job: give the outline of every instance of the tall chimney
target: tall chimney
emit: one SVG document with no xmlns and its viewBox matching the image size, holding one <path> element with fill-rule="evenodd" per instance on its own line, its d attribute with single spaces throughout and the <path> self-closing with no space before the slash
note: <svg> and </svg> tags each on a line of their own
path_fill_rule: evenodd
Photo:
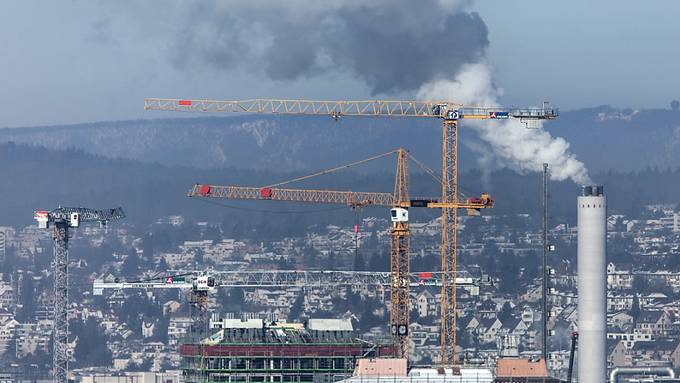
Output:
<svg viewBox="0 0 680 383">
<path fill-rule="evenodd" d="M 582 194 L 577 198 L 578 224 L 578 251 L 577 255 L 578 271 L 578 330 L 579 334 L 578 357 L 578 383 L 602 383 L 607 381 L 606 370 L 606 225 L 606 198 L 603 193 L 603 186 L 599 185 L 595 186 L 582 186 Z"/>
</svg>

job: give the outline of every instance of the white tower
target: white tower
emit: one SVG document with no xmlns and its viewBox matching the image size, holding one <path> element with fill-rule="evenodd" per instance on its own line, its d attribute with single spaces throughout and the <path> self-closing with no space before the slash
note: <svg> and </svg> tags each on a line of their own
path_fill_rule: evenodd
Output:
<svg viewBox="0 0 680 383">
<path fill-rule="evenodd" d="M 582 195 L 577 198 L 578 210 L 578 251 L 577 255 L 578 269 L 578 329 L 579 335 L 578 358 L 578 383 L 602 383 L 607 381 L 606 370 L 606 267 L 606 198 L 603 194 L 603 186 L 582 186 Z"/>
</svg>

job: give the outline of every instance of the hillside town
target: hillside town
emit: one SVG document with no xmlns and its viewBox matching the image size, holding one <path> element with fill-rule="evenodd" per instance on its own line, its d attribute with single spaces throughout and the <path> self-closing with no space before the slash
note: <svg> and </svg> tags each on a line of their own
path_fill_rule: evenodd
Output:
<svg viewBox="0 0 680 383">
<path fill-rule="evenodd" d="M 112 374 L 132 371 L 153 372 L 178 370 L 183 363 L 177 350 L 184 339 L 191 336 L 192 314 L 187 292 L 175 290 L 130 290 L 108 291 L 100 297 L 92 293 L 92 281 L 140 280 L 177 273 L 182 270 L 339 270 L 388 271 L 389 264 L 388 219 L 366 216 L 353 226 L 317 225 L 303 237 L 286 237 L 273 240 L 252 237 L 224 238 L 219 224 L 204 222 L 186 222 L 182 216 L 167 216 L 143 230 L 122 223 L 108 228 L 84 227 L 71 238 L 69 317 L 70 323 L 69 354 L 75 377 L 86 377 L 105 368 Z M 542 343 L 542 282 L 540 277 L 541 233 L 531 215 L 499 216 L 485 213 L 482 217 L 459 217 L 459 274 L 477 277 L 489 276 L 494 283 L 459 290 L 457 308 L 458 353 L 467 360 L 491 366 L 499 356 L 540 357 Z M 680 214 L 674 205 L 649 205 L 636 217 L 610 215 L 607 219 L 608 238 L 607 297 L 607 351 L 609 367 L 632 366 L 680 367 Z M 52 326 L 51 232 L 33 225 L 21 228 L 0 227 L 0 261 L 4 271 L 0 285 L 0 371 L 30 378 L 40 378 L 31 366 L 50 365 Z M 357 337 L 375 342 L 388 339 L 389 289 L 360 286 L 221 289 L 210 296 L 211 328 L 230 319 L 260 319 L 271 322 L 302 322 L 315 318 L 336 318 L 350 321 Z M 577 227 L 558 222 L 549 229 L 548 336 L 549 368 L 555 376 L 566 377 L 573 335 L 577 332 L 575 248 Z M 410 362 L 419 366 L 434 363 L 439 352 L 440 292 L 434 287 L 426 286 L 411 289 Z M 413 270 L 419 272 L 437 270 L 439 253 L 440 218 L 411 222 Z"/>
</svg>

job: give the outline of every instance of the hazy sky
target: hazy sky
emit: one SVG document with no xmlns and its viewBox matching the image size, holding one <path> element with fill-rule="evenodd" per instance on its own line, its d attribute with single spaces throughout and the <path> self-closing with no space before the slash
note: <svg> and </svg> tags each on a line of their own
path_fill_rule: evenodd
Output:
<svg viewBox="0 0 680 383">
<path fill-rule="evenodd" d="M 400 11 L 397 0 L 385 3 L 395 7 L 386 12 L 375 7 L 366 14 L 356 7 L 356 0 L 344 1 L 355 5 L 325 10 L 329 3 L 298 0 L 278 3 L 256 0 L 233 6 L 244 1 L 194 1 L 175 7 L 176 1 L 7 1 L 3 2 L 0 17 L 0 127 L 61 124 L 102 120 L 170 116 L 141 111 L 143 97 L 244 98 L 258 97 L 325 98 L 414 97 L 413 85 L 431 73 L 441 76 L 450 61 L 454 68 L 483 54 L 494 67 L 496 84 L 505 90 L 504 103 L 516 105 L 537 104 L 546 97 L 564 109 L 605 104 L 636 107 L 667 107 L 671 99 L 680 99 L 680 22 L 680 0 L 660 0 L 649 2 L 610 0 L 589 1 L 501 0 L 431 0 L 442 4 L 440 9 L 458 9 L 463 2 L 464 13 L 438 18 L 439 8 Z M 391 59 L 399 70 L 384 76 L 379 70 L 389 71 L 393 66 L 377 60 L 382 50 L 392 52 L 420 52 L 410 59 Z M 290 10 L 269 10 L 268 4 L 290 4 Z M 427 19 L 452 36 L 438 35 Z M 390 90 L 392 77 L 408 79 Z M 394 39 L 382 35 L 393 30 L 386 21 L 394 22 Z M 315 13 L 334 15 L 316 22 Z M 260 23 L 249 24 L 250 15 Z"/>
</svg>

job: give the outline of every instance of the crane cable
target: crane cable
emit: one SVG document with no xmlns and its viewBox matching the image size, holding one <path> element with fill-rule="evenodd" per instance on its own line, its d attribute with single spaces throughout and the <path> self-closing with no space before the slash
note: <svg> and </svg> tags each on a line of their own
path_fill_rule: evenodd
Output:
<svg viewBox="0 0 680 383">
<path fill-rule="evenodd" d="M 424 171 L 428 174 L 440 185 L 441 185 L 443 181 L 442 181 L 441 177 L 423 163 L 413 156 L 410 152 L 411 151 L 406 151 L 406 153 L 409 159 L 410 159 Z"/>
<path fill-rule="evenodd" d="M 406 151 L 407 156 L 411 160 L 426 173 L 434 179 L 438 186 L 441 186 L 443 182 L 441 178 L 438 173 L 437 173 L 422 162 L 413 156 L 410 151 Z M 465 198 L 466 194 L 462 190 L 458 190 L 461 197 Z"/>
<path fill-rule="evenodd" d="M 271 188 L 276 187 L 295 182 L 300 181 L 319 176 L 331 173 L 337 171 L 345 169 L 358 165 L 382 158 L 386 157 L 393 154 L 398 153 L 396 149 L 389 152 L 378 155 L 365 159 L 354 162 L 336 167 L 324 170 L 311 174 L 304 176 L 299 177 L 289 180 L 265 186 Z"/>
</svg>

